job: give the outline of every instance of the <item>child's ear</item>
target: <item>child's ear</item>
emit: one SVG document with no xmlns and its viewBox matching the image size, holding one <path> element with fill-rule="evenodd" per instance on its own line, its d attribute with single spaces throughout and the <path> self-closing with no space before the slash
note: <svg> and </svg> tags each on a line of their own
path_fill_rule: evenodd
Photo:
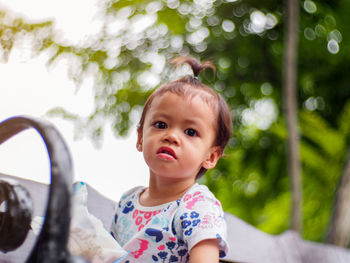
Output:
<svg viewBox="0 0 350 263">
<path fill-rule="evenodd" d="M 142 145 L 143 141 L 142 134 L 142 129 L 138 127 L 137 131 L 138 135 L 136 146 L 137 150 L 140 152 L 142 152 L 143 148 L 142 147 L 143 143 Z"/>
<path fill-rule="evenodd" d="M 211 149 L 210 153 L 208 155 L 207 159 L 203 162 L 202 166 L 206 169 L 208 170 L 214 168 L 216 165 L 218 161 L 222 154 L 222 151 L 220 147 L 218 146 L 213 146 Z"/>
</svg>

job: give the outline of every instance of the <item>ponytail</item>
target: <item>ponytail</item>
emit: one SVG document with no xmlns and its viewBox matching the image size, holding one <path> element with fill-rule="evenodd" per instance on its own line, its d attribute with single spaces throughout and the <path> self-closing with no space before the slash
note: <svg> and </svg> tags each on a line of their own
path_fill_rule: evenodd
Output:
<svg viewBox="0 0 350 263">
<path fill-rule="evenodd" d="M 213 63 L 209 61 L 205 61 L 201 63 L 197 60 L 191 57 L 185 57 L 181 56 L 173 59 L 169 62 L 177 67 L 183 64 L 187 64 L 191 66 L 194 76 L 194 78 L 198 77 L 200 72 L 208 68 L 211 68 L 215 74 L 216 70 L 216 68 L 214 64 Z"/>
</svg>

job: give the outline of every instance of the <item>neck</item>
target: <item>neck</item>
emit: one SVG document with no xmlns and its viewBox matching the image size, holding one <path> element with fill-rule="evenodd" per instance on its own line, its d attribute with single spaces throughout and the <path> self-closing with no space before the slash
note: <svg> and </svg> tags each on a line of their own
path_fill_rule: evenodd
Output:
<svg viewBox="0 0 350 263">
<path fill-rule="evenodd" d="M 195 178 L 183 179 L 161 178 L 157 176 L 153 176 L 151 173 L 149 182 L 149 186 L 143 193 L 140 198 L 140 203 L 145 206 L 154 206 L 163 204 L 169 202 L 174 201 L 182 197 L 186 192 L 195 182 Z"/>
</svg>

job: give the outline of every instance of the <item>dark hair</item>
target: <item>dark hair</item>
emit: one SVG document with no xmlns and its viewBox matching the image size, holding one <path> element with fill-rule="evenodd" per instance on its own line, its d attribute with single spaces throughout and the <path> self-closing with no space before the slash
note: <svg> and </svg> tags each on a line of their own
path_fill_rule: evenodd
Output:
<svg viewBox="0 0 350 263">
<path fill-rule="evenodd" d="M 189 75 L 174 81 L 166 83 L 155 90 L 149 97 L 145 103 L 138 126 L 138 130 L 142 131 L 146 115 L 155 97 L 160 96 L 167 92 L 175 93 L 177 95 L 186 97 L 188 96 L 192 97 L 197 95 L 201 96 L 204 101 L 214 108 L 217 114 L 217 120 L 216 135 L 214 143 L 214 146 L 219 146 L 222 153 L 232 133 L 232 120 L 229 108 L 225 100 L 211 88 L 201 82 L 198 78 L 199 73 L 207 68 L 211 68 L 215 72 L 216 69 L 212 62 L 206 61 L 202 63 L 191 57 L 177 57 L 172 60 L 171 63 L 177 66 L 184 64 L 189 64 L 193 70 L 194 76 Z M 202 166 L 196 177 L 196 179 L 200 178 L 207 170 Z"/>
</svg>

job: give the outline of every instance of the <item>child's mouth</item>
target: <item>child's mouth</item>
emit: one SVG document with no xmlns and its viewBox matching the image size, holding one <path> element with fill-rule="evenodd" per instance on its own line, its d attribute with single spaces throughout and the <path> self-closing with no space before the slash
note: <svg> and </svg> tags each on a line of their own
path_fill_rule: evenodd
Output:
<svg viewBox="0 0 350 263">
<path fill-rule="evenodd" d="M 175 152 L 170 148 L 168 147 L 161 147 L 157 152 L 157 154 L 160 158 L 170 160 L 177 159 Z"/>
</svg>

